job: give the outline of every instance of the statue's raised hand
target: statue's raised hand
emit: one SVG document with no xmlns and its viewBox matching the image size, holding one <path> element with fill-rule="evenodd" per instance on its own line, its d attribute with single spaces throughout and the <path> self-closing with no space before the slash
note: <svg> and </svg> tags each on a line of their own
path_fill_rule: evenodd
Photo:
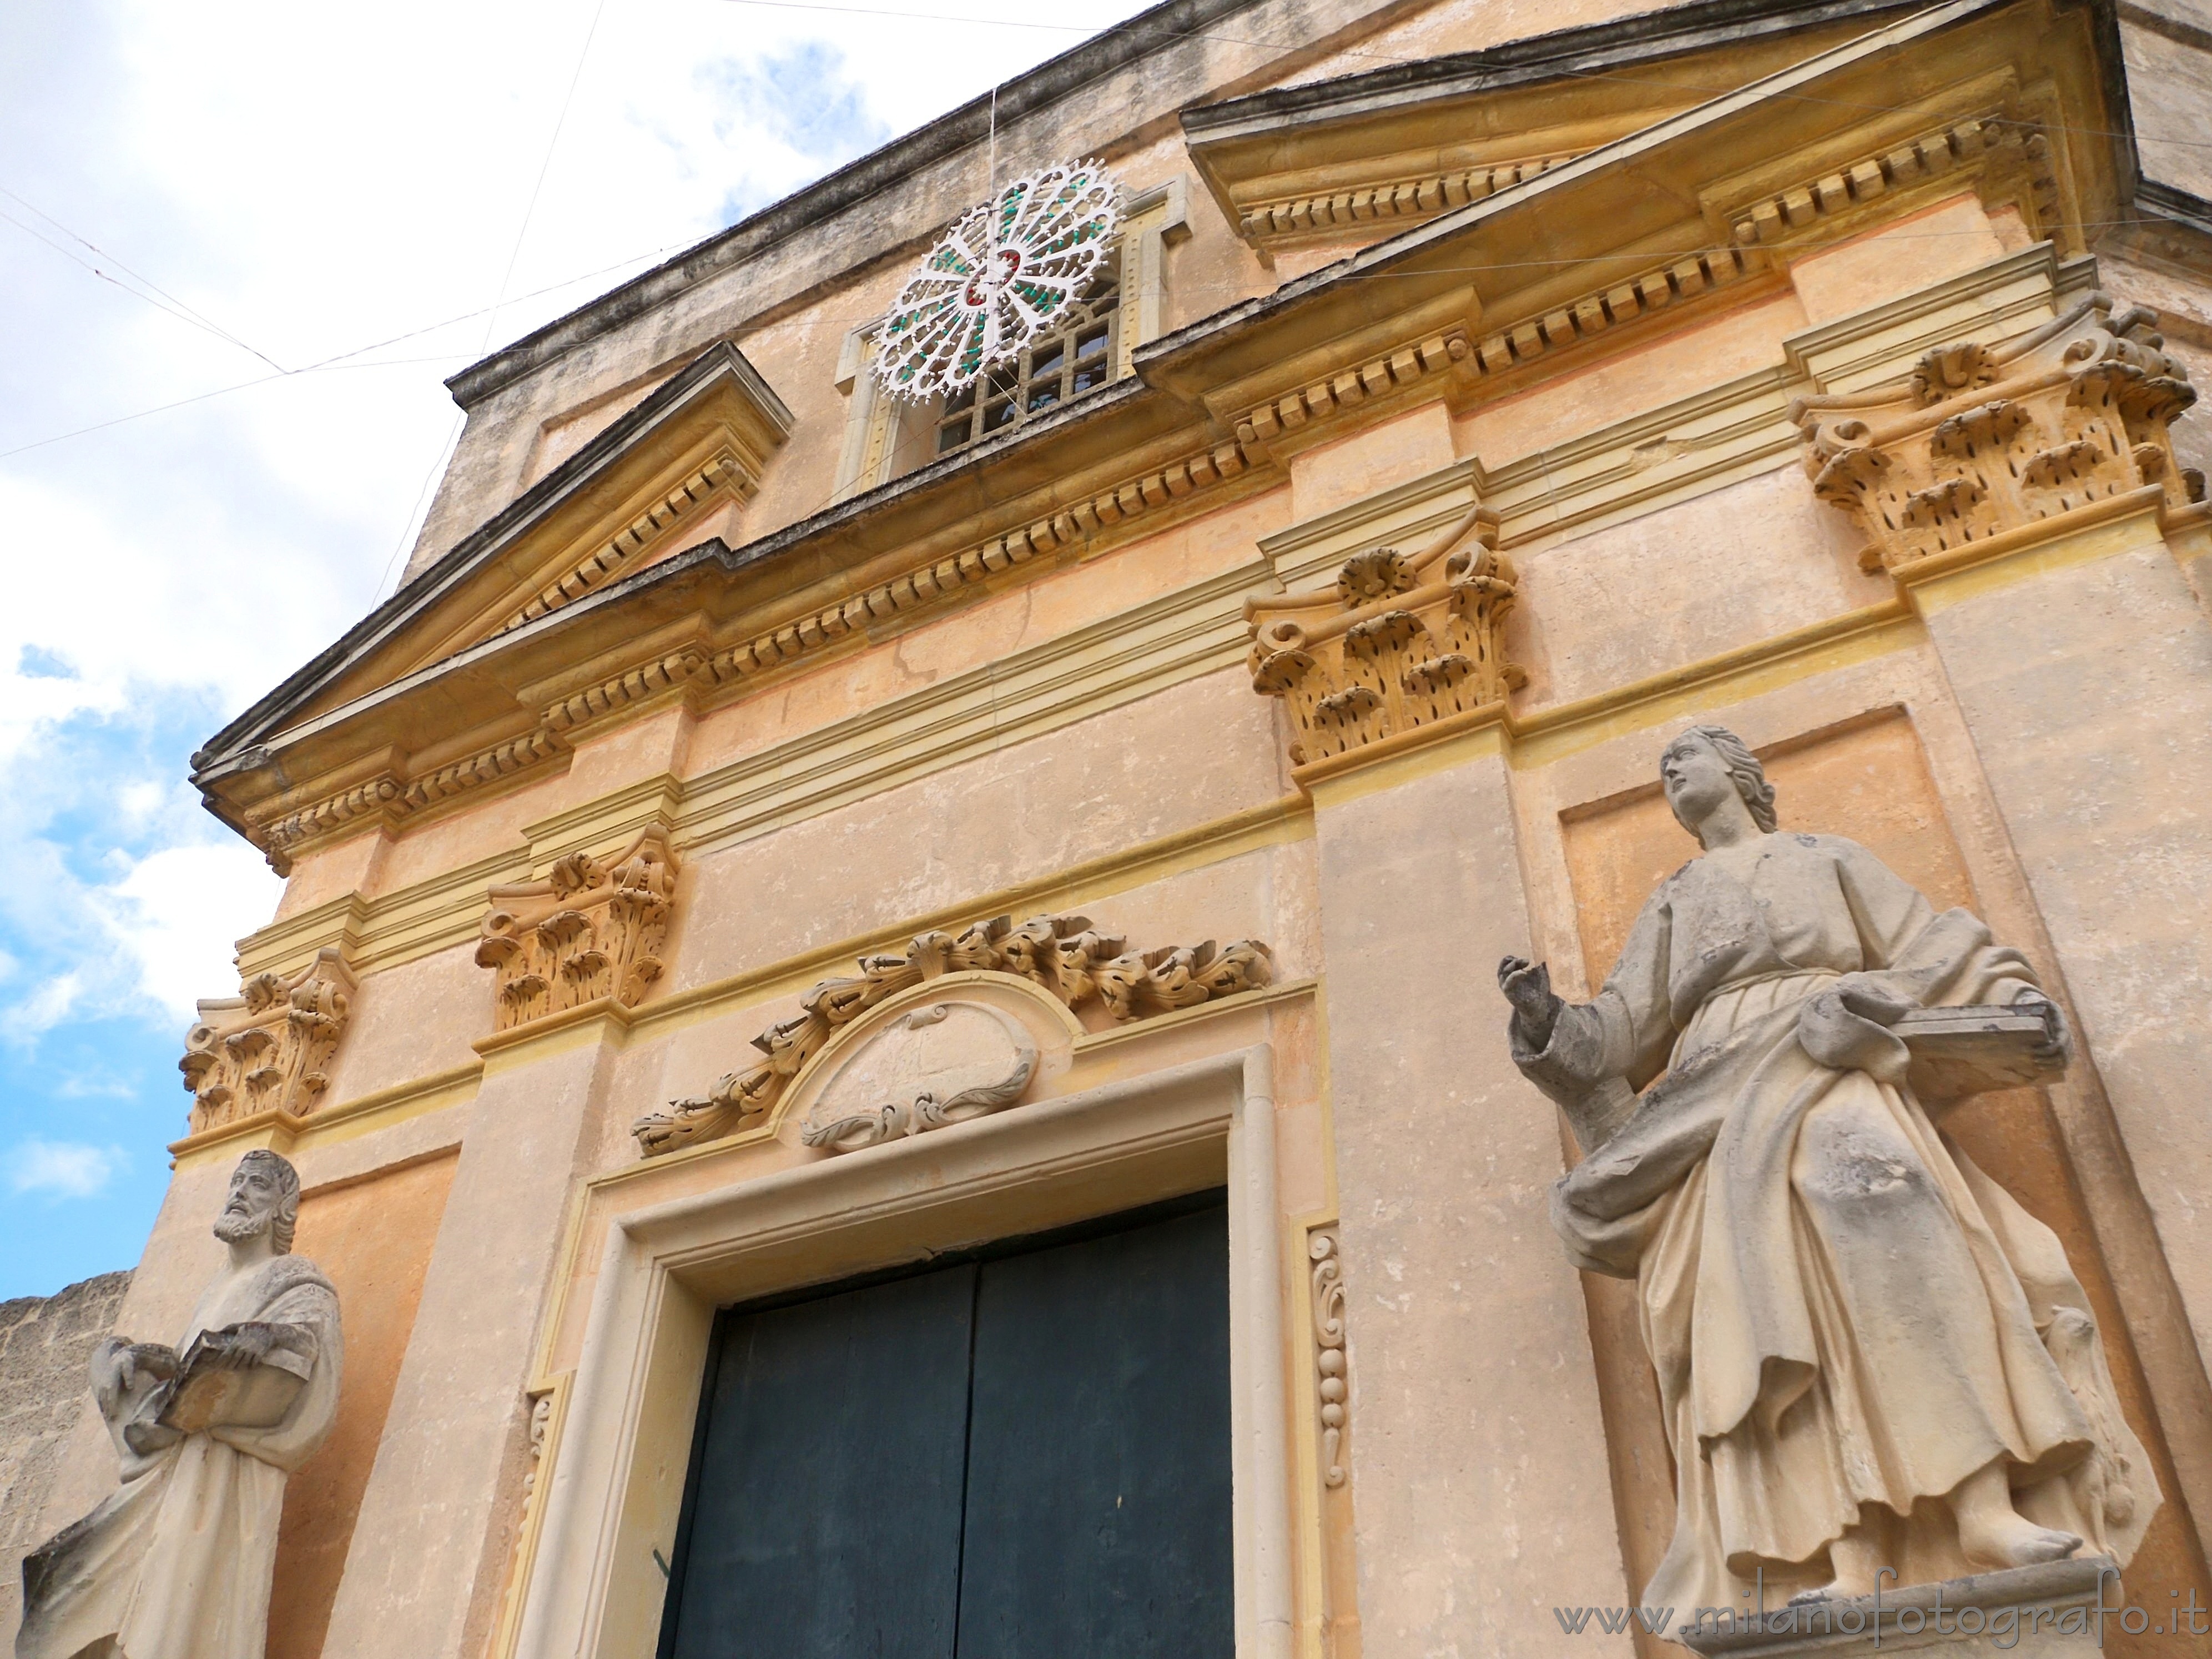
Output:
<svg viewBox="0 0 2212 1659">
<path fill-rule="evenodd" d="M 1524 1047 L 1540 1053 L 1547 1047 L 1562 1001 L 1551 989 L 1547 965 L 1510 955 L 1500 961 L 1498 974 L 1500 988 L 1514 1008 L 1513 1022 Z"/>
</svg>

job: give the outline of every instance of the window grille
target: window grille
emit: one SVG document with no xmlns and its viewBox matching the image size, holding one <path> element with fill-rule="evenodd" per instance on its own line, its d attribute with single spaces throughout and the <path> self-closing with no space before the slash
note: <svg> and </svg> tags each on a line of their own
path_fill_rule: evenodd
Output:
<svg viewBox="0 0 2212 1659">
<path fill-rule="evenodd" d="M 954 453 L 988 436 L 1002 433 L 1111 380 L 1118 351 L 1121 311 L 1117 260 L 1103 272 L 1081 302 L 1071 309 L 1061 327 L 945 399 L 929 422 L 915 424 L 933 434 L 926 453 L 913 457 L 910 467 Z"/>
</svg>

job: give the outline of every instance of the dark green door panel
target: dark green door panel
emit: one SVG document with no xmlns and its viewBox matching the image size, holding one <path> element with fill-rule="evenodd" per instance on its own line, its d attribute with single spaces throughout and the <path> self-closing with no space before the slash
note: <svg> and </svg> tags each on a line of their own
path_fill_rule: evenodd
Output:
<svg viewBox="0 0 2212 1659">
<path fill-rule="evenodd" d="M 661 1649 L 667 1659 L 952 1659 L 975 1268 L 968 1265 L 764 1311 L 726 1315 L 720 1322 L 702 1440 Z"/>
<path fill-rule="evenodd" d="M 715 1327 L 659 1649 L 664 1659 L 1228 1659 L 1232 1652 L 1226 1211 L 1218 1194 L 976 1252 L 972 1259 L 794 1301 L 724 1312 Z"/>
<path fill-rule="evenodd" d="M 958 1659 L 1209 1659 L 1232 1652 L 1226 1210 L 1216 1207 L 1124 1231 L 983 1264 L 978 1289 L 969 1477 L 958 1641 Z"/>
</svg>

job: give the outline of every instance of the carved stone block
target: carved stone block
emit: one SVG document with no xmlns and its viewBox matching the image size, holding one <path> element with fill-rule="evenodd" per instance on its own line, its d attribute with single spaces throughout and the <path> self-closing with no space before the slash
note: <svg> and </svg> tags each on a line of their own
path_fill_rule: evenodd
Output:
<svg viewBox="0 0 2212 1659">
<path fill-rule="evenodd" d="M 186 1035 L 186 1053 L 178 1064 L 185 1086 L 195 1096 L 188 1130 L 198 1133 L 258 1113 L 279 1109 L 298 1115 L 310 1112 L 327 1085 L 325 1070 L 345 1029 L 357 982 L 336 947 L 325 947 L 309 966 L 290 977 L 264 972 L 243 981 L 239 997 L 200 1001 L 198 1021 Z"/>
<path fill-rule="evenodd" d="M 1036 1073 L 1037 1048 L 1017 1023 L 994 1009 L 971 1002 L 931 1003 L 899 1016 L 853 1053 L 827 1082 L 800 1133 L 805 1146 L 843 1152 L 896 1137 L 915 1135 L 1003 1109 L 1017 1102 Z"/>
<path fill-rule="evenodd" d="M 750 1069 L 725 1075 L 707 1096 L 673 1101 L 665 1110 L 641 1116 L 632 1127 L 643 1156 L 652 1157 L 725 1134 L 767 1115 L 799 1072 L 841 1028 L 899 992 L 953 971 L 995 971 L 1029 980 L 1073 1009 L 1095 1005 L 1114 1021 L 1124 1023 L 1267 985 L 1273 979 L 1273 954 L 1257 939 L 1130 951 L 1124 939 L 1100 932 L 1086 917 L 1046 915 L 1014 926 L 1007 915 L 974 924 L 957 935 L 937 929 L 917 936 L 903 954 L 881 953 L 860 959 L 859 976 L 823 981 L 805 995 L 799 1015 L 771 1026 L 751 1041 L 767 1058 Z M 853 1139 L 860 1131 L 816 1112 L 811 1127 L 823 1133 L 808 1143 L 848 1149 L 895 1133 L 915 1133 L 915 1102 L 907 1102 L 902 1117 L 867 1139 Z"/>
<path fill-rule="evenodd" d="M 2197 397 L 2182 365 L 2165 352 L 2151 313 L 2136 307 L 2115 313 L 2111 298 L 2094 293 L 2059 319 L 2021 341 L 1996 348 L 1965 341 L 1928 351 L 1910 375 L 1861 394 L 1801 399 L 1791 405 L 1816 495 L 1852 514 L 1869 538 L 1861 562 L 1869 569 L 1893 568 L 2150 484 L 2161 485 L 2175 507 L 2203 499 L 2204 477 L 2177 464 L 2167 427 Z"/>
<path fill-rule="evenodd" d="M 1498 517 L 1478 507 L 1424 550 L 1409 558 L 1388 547 L 1363 550 L 1343 567 L 1333 592 L 1248 599 L 1245 611 L 1254 635 L 1249 659 L 1255 691 L 1285 700 L 1297 732 L 1290 753 L 1294 764 L 1307 764 L 1497 702 L 1525 682 L 1524 672 L 1504 659 L 1499 629 L 1518 592 L 1512 565 L 1496 548 Z M 1452 550 L 1472 535 L 1476 544 L 1457 554 Z"/>
<path fill-rule="evenodd" d="M 662 951 L 672 908 L 678 865 L 665 830 L 648 827 L 623 852 L 604 862 L 581 852 L 563 857 L 543 881 L 493 888 L 475 961 L 496 972 L 495 1029 L 501 1030 L 605 998 L 634 1006 L 663 972 Z"/>
</svg>

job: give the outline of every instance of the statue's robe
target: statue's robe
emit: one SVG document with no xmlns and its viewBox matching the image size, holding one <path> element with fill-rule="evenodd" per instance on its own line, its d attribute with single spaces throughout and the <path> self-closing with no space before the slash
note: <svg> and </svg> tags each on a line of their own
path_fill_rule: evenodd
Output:
<svg viewBox="0 0 2212 1659">
<path fill-rule="evenodd" d="M 1633 1111 L 1554 1188 L 1553 1218 L 1579 1267 L 1638 1280 L 1642 1326 L 1677 1468 L 1677 1516 L 1670 1546 L 1644 1598 L 1657 1607 L 1735 1606 L 1759 1573 L 1789 1588 L 1821 1581 L 1820 1553 L 1873 1504 L 1896 1516 L 1906 1583 L 1968 1572 L 1941 1497 L 1996 1457 L 2009 1459 L 2019 1511 L 2125 1561 L 2160 1500 L 2148 1457 L 2120 1413 L 2087 1299 L 2055 1236 L 1973 1165 L 1908 1087 L 1905 1045 L 1881 1024 L 1844 1006 L 1845 991 L 1917 1006 L 2007 1003 L 2036 987 L 2031 968 L 1963 908 L 1942 914 L 1863 848 L 1837 836 L 1777 834 L 1690 863 L 1660 886 L 1638 916 L 1613 972 L 1593 1002 L 1564 1008 L 1541 1054 L 1514 1042 L 1522 1071 L 1583 1122 L 1604 1120 L 1607 1095 Z"/>
<path fill-rule="evenodd" d="M 330 1431 L 338 1401 L 342 1346 L 337 1293 L 313 1263 L 286 1254 L 244 1275 L 220 1279 L 206 1292 L 177 1349 L 181 1354 L 199 1333 L 249 1321 L 301 1327 L 314 1334 L 316 1353 L 311 1376 L 281 1422 L 265 1429 L 215 1426 L 144 1456 L 124 1449 L 123 1486 L 88 1516 L 64 1530 L 23 1561 L 25 1612 L 16 1643 L 17 1659 L 74 1659 L 87 1650 L 125 1659 L 262 1659 L 286 1477 L 309 1458 Z"/>
</svg>

